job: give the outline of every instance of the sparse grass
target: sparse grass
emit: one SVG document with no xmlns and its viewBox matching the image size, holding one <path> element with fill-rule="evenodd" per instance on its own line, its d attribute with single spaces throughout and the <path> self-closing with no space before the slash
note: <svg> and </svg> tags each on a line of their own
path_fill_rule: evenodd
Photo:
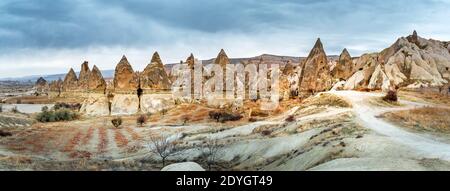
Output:
<svg viewBox="0 0 450 191">
<path fill-rule="evenodd" d="M 450 133 L 450 118 L 447 116 L 450 116 L 450 109 L 443 108 L 429 107 L 419 108 L 415 109 L 400 111 L 386 113 L 381 116 L 392 122 L 397 123 L 404 127 L 411 128 L 417 130 L 435 131 L 437 132 Z"/>
<path fill-rule="evenodd" d="M 325 106 L 344 107 L 352 107 L 350 103 L 341 98 L 341 97 L 327 93 L 323 93 L 316 96 L 310 97 L 304 100 L 302 103 L 301 107 L 304 108 L 311 106 Z"/>
<path fill-rule="evenodd" d="M 450 106 L 450 97 L 449 95 L 445 95 L 435 92 L 429 92 L 413 91 L 409 91 L 403 90 L 398 92 L 398 96 L 403 99 L 411 101 L 423 101 L 437 104 Z"/>
</svg>

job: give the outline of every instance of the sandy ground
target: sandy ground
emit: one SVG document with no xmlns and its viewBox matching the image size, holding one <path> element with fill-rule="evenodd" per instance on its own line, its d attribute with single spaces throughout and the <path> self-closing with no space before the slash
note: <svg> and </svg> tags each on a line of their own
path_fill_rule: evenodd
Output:
<svg viewBox="0 0 450 191">
<path fill-rule="evenodd" d="M 248 122 L 247 119 L 237 122 L 217 123 L 213 120 L 196 116 L 190 116 L 199 120 L 182 125 L 174 116 L 162 116 L 152 115 L 150 122 L 142 127 L 136 125 L 135 116 L 124 117 L 124 124 L 119 128 L 114 128 L 110 123 L 111 117 L 97 118 L 84 118 L 78 121 L 31 125 L 9 129 L 14 136 L 0 138 L 0 169 L 28 170 L 39 169 L 62 170 L 158 170 L 162 168 L 160 158 L 147 150 L 151 135 L 168 135 L 169 140 L 177 144 L 178 154 L 168 158 L 168 163 L 187 161 L 194 161 L 207 168 L 200 147 L 210 140 L 217 140 L 219 148 L 212 169 L 217 170 L 422 170 L 449 170 L 450 145 L 435 138 L 431 135 L 425 135 L 409 132 L 376 116 L 385 112 L 402 110 L 431 105 L 423 101 L 418 102 L 403 100 L 397 105 L 372 104 L 375 99 L 383 95 L 375 92 L 335 91 L 326 93 L 334 95 L 348 102 L 351 107 L 338 106 L 334 104 L 303 107 L 301 103 L 289 104 L 293 106 L 279 115 L 255 122 Z M 163 118 L 164 124 L 158 124 L 158 118 Z M 205 108 L 197 107 L 194 109 L 206 112 Z M 293 116 L 294 120 L 286 120 L 289 116 Z"/>
</svg>

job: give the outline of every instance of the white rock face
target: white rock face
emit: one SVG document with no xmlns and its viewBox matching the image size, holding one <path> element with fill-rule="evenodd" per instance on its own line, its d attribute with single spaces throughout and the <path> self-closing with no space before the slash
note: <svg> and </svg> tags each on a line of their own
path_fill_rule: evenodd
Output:
<svg viewBox="0 0 450 191">
<path fill-rule="evenodd" d="M 111 106 L 111 115 L 130 115 L 138 113 L 139 109 L 139 98 L 137 95 L 133 94 L 116 94 L 113 99 Z"/>
<path fill-rule="evenodd" d="M 361 85 L 361 84 L 364 80 L 364 71 L 357 71 L 353 76 L 348 79 L 344 86 L 345 91 L 346 90 L 350 90 L 355 89 Z"/>
<path fill-rule="evenodd" d="M 168 109 L 172 107 L 175 105 L 171 94 L 145 94 L 141 96 L 140 101 L 140 107 L 142 112 L 145 113 L 155 113 L 160 111 L 164 109 Z"/>
<path fill-rule="evenodd" d="M 383 69 L 384 68 L 383 65 L 378 65 L 375 70 L 370 79 L 368 86 L 369 89 L 382 89 L 383 92 L 385 92 L 389 91 L 389 87 L 391 86 L 389 78 L 388 78 Z"/>
<path fill-rule="evenodd" d="M 80 109 L 80 112 L 86 115 L 91 116 L 107 116 L 110 114 L 109 107 L 109 102 L 107 96 L 104 94 L 90 94 L 88 98 L 84 101 Z"/>
<path fill-rule="evenodd" d="M 182 163 L 175 163 L 167 166 L 160 170 L 163 171 L 206 171 L 200 165 L 194 162 L 184 162 Z"/>
<path fill-rule="evenodd" d="M 356 60 L 356 67 L 364 73 L 359 72 L 355 73 L 347 82 L 345 86 L 346 89 L 356 89 L 360 87 L 371 89 L 379 89 L 386 90 L 394 86 L 411 88 L 432 87 L 438 87 L 448 83 L 450 75 L 450 53 L 445 42 L 429 39 L 419 38 L 416 33 L 407 37 L 400 37 L 393 45 L 379 53 L 367 54 L 363 55 Z"/>
<path fill-rule="evenodd" d="M 332 90 L 343 90 L 346 83 L 346 81 L 340 81 L 336 83 L 331 89 Z"/>
</svg>

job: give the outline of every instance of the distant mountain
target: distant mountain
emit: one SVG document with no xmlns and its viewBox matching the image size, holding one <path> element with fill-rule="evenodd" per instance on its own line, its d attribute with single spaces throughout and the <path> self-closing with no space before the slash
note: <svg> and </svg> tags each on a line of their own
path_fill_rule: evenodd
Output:
<svg viewBox="0 0 450 191">
<path fill-rule="evenodd" d="M 280 56 L 279 55 L 262 54 L 264 55 L 246 58 L 229 58 L 231 64 L 242 63 L 240 62 L 258 63 L 262 62 L 264 65 L 269 63 L 274 64 L 280 64 L 283 68 L 285 64 L 290 60 L 294 65 L 299 64 L 302 59 L 305 59 L 305 57 Z M 28 82 L 32 82 L 32 83 L 36 82 L 38 78 L 43 77 L 46 81 L 50 82 L 51 81 L 58 80 L 59 78 L 64 79 L 66 72 L 61 74 L 37 75 L 33 75 L 20 77 L 0 78 L 0 81 L 9 81 Z M 106 79 L 114 77 L 115 70 L 101 70 L 102 75 Z M 170 72 L 172 67 L 178 63 L 170 63 L 164 65 L 167 72 Z M 214 58 L 206 60 L 202 60 L 204 65 L 209 64 L 214 62 Z M 340 56 L 331 55 L 327 58 L 331 60 L 336 60 Z M 78 77 L 80 72 L 76 72 Z"/>
<path fill-rule="evenodd" d="M 4 78 L 0 78 L 0 81 L 10 81 L 29 82 L 36 82 L 38 78 L 43 77 L 46 81 L 50 82 L 51 81 L 57 80 L 61 78 L 63 80 L 66 74 L 67 73 L 62 73 L 64 74 L 58 74 L 40 75 L 35 75 L 19 77 Z M 112 78 L 114 75 L 114 70 L 101 70 L 102 74 L 104 77 L 105 78 Z M 75 72 L 77 73 L 77 76 L 79 76 L 79 72 Z"/>
</svg>

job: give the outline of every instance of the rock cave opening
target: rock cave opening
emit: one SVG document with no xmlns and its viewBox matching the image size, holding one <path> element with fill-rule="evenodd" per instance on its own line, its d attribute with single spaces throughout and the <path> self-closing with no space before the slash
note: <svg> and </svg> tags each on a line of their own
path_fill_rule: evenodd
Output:
<svg viewBox="0 0 450 191">
<path fill-rule="evenodd" d="M 137 94 L 139 102 L 138 107 L 139 111 L 141 108 L 141 95 L 143 94 L 143 90 L 139 87 L 137 90 Z"/>
<path fill-rule="evenodd" d="M 143 90 L 140 88 L 137 89 L 137 94 L 139 98 L 140 98 L 143 93 Z"/>
</svg>

